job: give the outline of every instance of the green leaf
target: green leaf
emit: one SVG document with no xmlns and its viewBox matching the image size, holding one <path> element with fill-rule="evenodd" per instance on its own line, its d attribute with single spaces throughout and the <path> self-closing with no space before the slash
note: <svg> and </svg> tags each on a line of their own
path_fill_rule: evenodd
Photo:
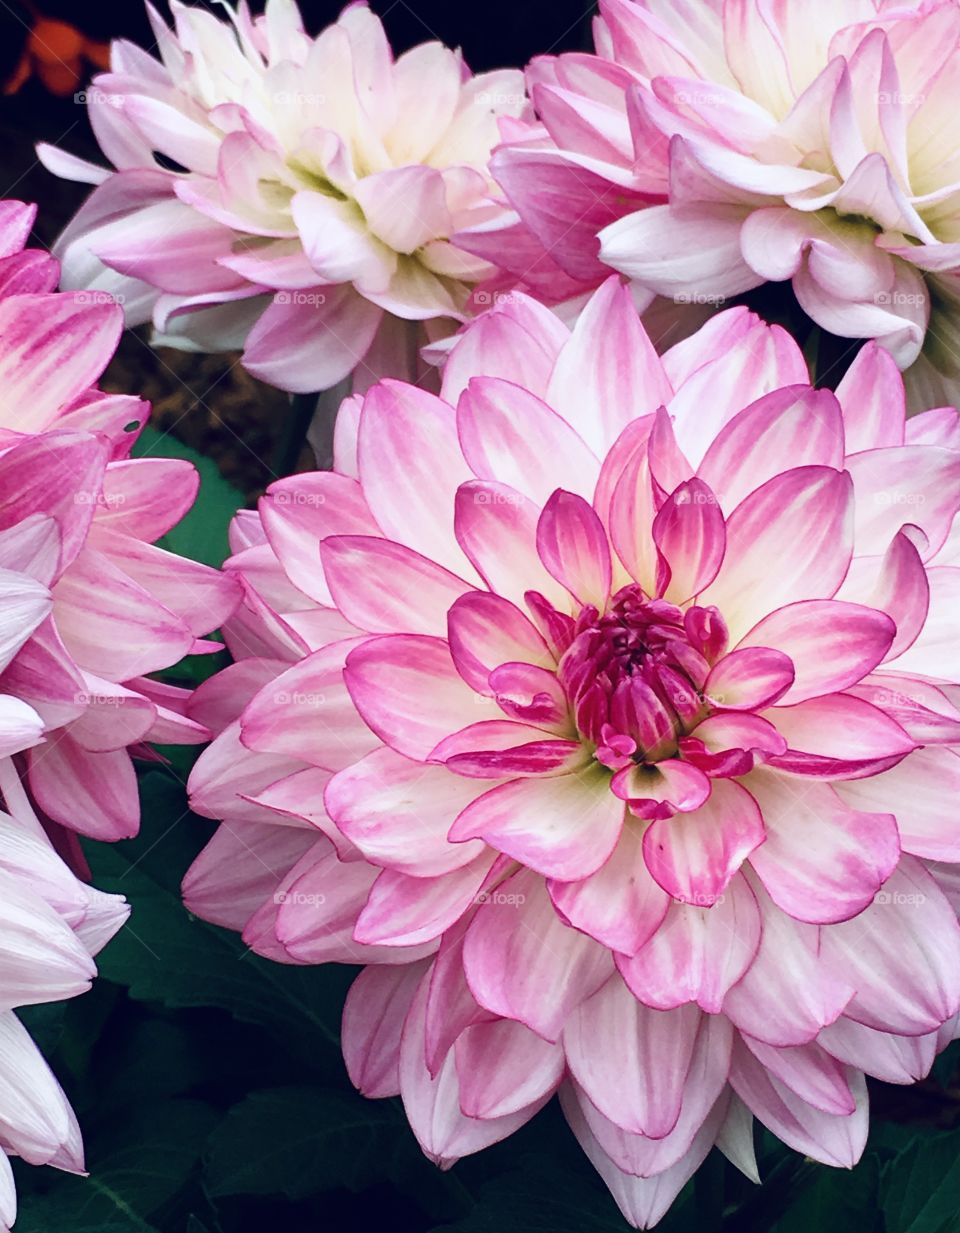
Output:
<svg viewBox="0 0 960 1233">
<path fill-rule="evenodd" d="M 86 1179 L 58 1173 L 47 1193 L 22 1195 L 17 1233 L 151 1233 L 157 1228 L 150 1218 L 178 1195 L 190 1180 L 203 1147 L 220 1115 L 199 1101 L 176 1100 L 139 1110 L 133 1117 L 117 1126 L 111 1139 L 89 1153 L 88 1166 L 92 1175 Z"/>
<path fill-rule="evenodd" d="M 317 1192 L 344 1187 L 356 1192 L 387 1178 L 391 1151 L 401 1133 L 406 1133 L 403 1120 L 394 1103 L 366 1100 L 319 1087 L 278 1087 L 251 1093 L 232 1109 L 211 1138 L 204 1168 L 207 1191 L 214 1196 L 248 1194 L 283 1194 L 295 1201 Z"/>
<path fill-rule="evenodd" d="M 261 1026 L 313 1067 L 323 1064 L 322 1045 L 327 1044 L 327 1064 L 338 1076 L 343 1074 L 339 1053 L 339 1022 L 344 996 L 354 974 L 353 969 L 329 965 L 322 967 L 285 965 L 259 958 L 247 949 L 238 935 L 191 917 L 180 900 L 179 883 L 188 865 L 210 832 L 209 825 L 188 811 L 182 785 L 166 772 L 150 771 L 141 777 L 142 829 L 138 839 L 115 844 L 89 844 L 85 848 L 97 887 L 126 895 L 132 907 L 131 920 L 97 959 L 101 977 L 125 986 L 133 999 L 177 1007 L 217 1007 L 246 1022 Z"/>
<path fill-rule="evenodd" d="M 960 1131 L 942 1134 L 917 1136 L 885 1169 L 882 1181 L 881 1198 L 886 1224 L 886 1233 L 960 1233 Z"/>
<path fill-rule="evenodd" d="M 551 1157 L 532 1156 L 517 1162 L 519 1167 L 493 1179 L 480 1188 L 475 1205 L 467 1215 L 453 1223 L 435 1227 L 430 1233 L 504 1233 L 521 1230 L 525 1233 L 608 1233 L 630 1233 L 630 1228 L 601 1183 L 585 1169 L 560 1169 Z"/>
<path fill-rule="evenodd" d="M 186 459 L 195 465 L 200 475 L 200 490 L 195 504 L 178 525 L 159 541 L 161 546 L 180 555 L 216 567 L 220 566 L 228 553 L 227 531 L 234 514 L 245 505 L 244 495 L 224 479 L 215 463 L 184 444 L 170 433 L 162 433 L 148 424 L 131 451 L 133 457 L 157 457 Z"/>
<path fill-rule="evenodd" d="M 882 1227 L 878 1204 L 880 1165 L 878 1157 L 871 1152 L 851 1171 L 819 1166 L 811 1181 L 773 1227 L 770 1233 L 810 1233 L 814 1230 L 854 1228 L 859 1233 L 879 1233 Z"/>
</svg>

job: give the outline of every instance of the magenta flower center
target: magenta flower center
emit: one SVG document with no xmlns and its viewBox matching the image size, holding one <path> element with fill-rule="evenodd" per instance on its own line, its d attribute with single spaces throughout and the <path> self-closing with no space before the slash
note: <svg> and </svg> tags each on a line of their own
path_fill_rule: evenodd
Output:
<svg viewBox="0 0 960 1233">
<path fill-rule="evenodd" d="M 616 593 L 602 617 L 594 606 L 583 607 L 573 628 L 572 638 L 559 663 L 558 676 L 570 701 L 580 735 L 595 746 L 597 759 L 612 770 L 622 769 L 631 762 L 653 762 L 675 756 L 679 743 L 711 710 L 702 688 L 713 664 L 726 647 L 727 629 L 717 609 L 692 606 L 685 611 L 664 600 L 648 599 L 635 583 Z"/>
</svg>

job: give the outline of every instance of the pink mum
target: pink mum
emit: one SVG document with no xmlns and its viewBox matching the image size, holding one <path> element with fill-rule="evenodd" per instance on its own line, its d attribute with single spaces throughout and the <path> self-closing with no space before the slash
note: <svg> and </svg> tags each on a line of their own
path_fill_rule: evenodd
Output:
<svg viewBox="0 0 960 1233">
<path fill-rule="evenodd" d="M 887 351 L 867 345 L 835 394 L 814 389 L 793 340 L 739 308 L 722 314 L 659 360 L 626 292 L 613 278 L 594 295 L 572 332 L 520 295 L 469 326 L 447 361 L 441 398 L 389 380 L 341 409 L 335 474 L 298 475 L 273 485 L 258 512 L 237 519 L 231 571 L 242 579 L 247 599 L 227 634 L 237 663 L 198 690 L 190 714 L 222 732 L 196 765 L 191 784 L 195 809 L 226 821 L 186 878 L 186 903 L 202 916 L 239 929 L 254 949 L 283 961 L 368 963 L 346 1002 L 343 1045 L 352 1078 L 370 1096 L 400 1092 L 422 1148 L 442 1166 L 510 1134 L 558 1090 L 574 1131 L 634 1225 L 655 1223 L 715 1142 L 752 1176 L 751 1113 L 794 1148 L 829 1164 L 851 1166 L 868 1132 L 864 1072 L 903 1084 L 923 1075 L 952 1032 L 960 998 L 960 931 L 953 906 L 960 838 L 951 798 L 960 784 L 957 638 L 951 619 L 960 585 L 954 524 L 960 504 L 960 431 L 955 410 L 934 410 L 905 424 L 903 384 Z"/>
<path fill-rule="evenodd" d="M 337 22 L 315 38 L 306 35 L 294 0 L 268 0 L 264 16 L 253 20 L 245 3 L 224 19 L 173 1 L 174 30 L 147 4 L 161 62 L 121 39 L 111 46 L 111 72 L 96 77 L 88 95 L 91 123 L 112 169 L 99 168 L 47 145 L 38 152 L 52 172 L 98 186 L 58 242 L 67 287 L 100 287 L 123 295 L 129 324 L 152 321 L 164 342 L 200 350 L 244 349 L 244 365 L 257 376 L 288 391 L 327 389 L 357 370 L 361 389 L 385 373 L 407 373 L 421 321 L 441 335 L 464 319 L 470 288 L 493 268 L 448 242 L 453 233 L 504 213 L 485 165 L 499 135 L 498 118 L 520 114 L 526 106 L 522 74 L 514 69 L 471 76 L 459 53 L 430 41 L 394 59 L 382 25 L 363 3 L 350 3 Z"/>
</svg>

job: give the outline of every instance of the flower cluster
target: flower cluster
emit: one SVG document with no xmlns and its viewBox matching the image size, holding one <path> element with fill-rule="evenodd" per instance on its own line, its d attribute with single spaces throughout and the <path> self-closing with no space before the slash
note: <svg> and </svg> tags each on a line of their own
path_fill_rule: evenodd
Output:
<svg viewBox="0 0 960 1233">
<path fill-rule="evenodd" d="M 195 497 L 197 477 L 189 463 L 128 457 L 149 408 L 137 398 L 102 393 L 94 386 L 113 353 L 122 324 L 120 308 L 104 295 L 56 293 L 57 263 L 45 253 L 24 248 L 36 210 L 16 201 L 0 202 L 0 372 L 5 390 L 0 420 L 0 898 L 0 1033 L 3 1039 L 0 1145 L 5 1153 L 82 1172 L 80 1135 L 69 1106 L 13 1011 L 14 1007 L 69 997 L 86 989 L 95 970 L 91 959 L 127 916 L 124 900 L 90 889 L 73 874 L 53 844 L 82 872 L 85 868 L 74 831 L 109 840 L 132 836 L 138 828 L 139 810 L 131 753 L 146 752 L 146 742 L 199 743 L 210 733 L 183 713 L 188 691 L 148 678 L 188 654 L 219 648 L 202 638 L 228 616 L 239 598 L 234 581 L 152 545 L 181 517 Z M 0 1155 L 0 1226 L 12 1222 L 15 1203 L 6 1155 Z"/>
<path fill-rule="evenodd" d="M 346 1003 L 343 1038 L 350 1076 L 368 1096 L 400 1093 L 422 1148 L 442 1166 L 512 1133 L 557 1091 L 574 1132 L 632 1224 L 655 1223 L 714 1143 L 753 1177 L 752 1116 L 797 1150 L 831 1165 L 853 1165 L 868 1131 L 864 1073 L 904 1084 L 922 1076 L 953 1033 L 960 1000 L 960 931 L 955 910 L 960 841 L 951 800 L 960 783 L 955 563 L 960 492 L 960 425 L 952 408 L 905 419 L 904 385 L 887 350 L 866 345 L 835 393 L 813 388 L 796 343 L 742 308 L 727 310 L 659 359 L 625 289 L 613 277 L 592 296 L 571 332 L 538 302 L 518 294 L 467 327 L 448 356 L 440 397 L 391 380 L 344 404 L 337 424 L 335 470 L 282 479 L 235 525 L 230 574 L 240 578 L 246 599 L 225 632 L 236 663 L 198 689 L 187 714 L 220 732 L 191 776 L 193 808 L 224 823 L 185 879 L 186 904 L 198 915 L 239 930 L 257 952 L 291 963 L 365 963 Z"/>
<path fill-rule="evenodd" d="M 826 1164 L 852 1166 L 868 1134 L 866 1077 L 910 1084 L 960 1030 L 960 659 L 960 421 L 950 402 L 960 393 L 960 179 L 952 110 L 960 55 L 959 0 L 838 0 L 804 5 L 753 0 L 600 0 L 594 52 L 538 57 L 526 69 L 471 76 L 457 53 L 430 42 L 394 58 L 379 20 L 357 2 L 316 38 L 305 33 L 294 0 L 267 0 L 264 16 L 173 6 L 173 30 L 150 9 L 160 60 L 121 40 L 86 97 L 108 170 L 42 146 L 48 168 L 96 187 L 58 243 L 68 293 L 55 295 L 56 262 L 22 248 L 33 216 L 14 202 L 0 209 L 0 710 L 0 880 L 34 870 L 30 905 L 0 913 L 0 963 L 13 1005 L 77 992 L 124 907 L 77 884 L 43 837 L 61 825 L 104 839 L 133 834 L 137 814 L 131 755 L 151 741 L 211 742 L 189 781 L 194 810 L 222 823 L 183 881 L 186 905 L 279 962 L 362 964 L 344 1009 L 343 1046 L 350 1077 L 367 1096 L 400 1095 L 423 1151 L 443 1167 L 512 1133 L 557 1093 L 573 1131 L 632 1225 L 655 1224 L 714 1144 L 754 1180 L 753 1118 L 795 1149 Z M 94 388 L 122 325 L 115 299 L 166 342 L 202 350 L 242 348 L 249 371 L 294 394 L 353 384 L 336 420 L 332 470 L 282 478 L 232 525 L 232 556 L 220 575 L 155 547 L 195 496 L 189 467 L 128 456 L 145 407 Z M 45 1087 L 42 1113 L 14 1126 L 0 1108 L 0 1147 L 78 1168 L 74 1124 Z M 234 662 L 191 695 L 151 679 L 222 624 Z M 806 362 L 826 334 L 862 341 L 832 390 L 818 388 Z M 799 338 L 728 301 L 783 283 L 776 319 L 797 321 Z M 23 943 L 43 916 L 45 954 L 23 977 Z"/>
<path fill-rule="evenodd" d="M 104 154 L 116 170 L 101 169 L 46 145 L 39 153 L 51 171 L 98 185 L 59 241 L 65 286 L 106 288 L 121 297 L 130 324 L 151 320 L 165 342 L 211 350 L 244 347 L 244 364 L 254 375 L 291 392 L 330 388 L 356 370 L 361 389 L 380 376 L 407 372 L 424 322 L 436 336 L 463 321 L 470 287 L 493 271 L 488 263 L 454 247 L 448 237 L 504 213 L 486 169 L 490 151 L 500 138 L 498 118 L 520 115 L 526 104 L 522 74 L 516 69 L 470 76 L 459 54 L 432 41 L 394 60 L 380 21 L 362 4 L 353 4 L 317 39 L 306 36 L 294 0 L 268 0 L 265 15 L 253 22 L 245 6 L 223 18 L 174 3 L 175 31 L 149 9 L 162 64 L 123 40 L 113 43 L 110 72 L 96 76 L 87 96 L 90 118 Z"/>
<path fill-rule="evenodd" d="M 877 339 L 906 371 L 913 410 L 956 399 L 960 384 L 956 321 L 960 302 L 960 207 L 954 115 L 955 82 L 960 62 L 960 7 L 955 0 L 890 4 L 869 0 L 799 6 L 751 0 L 694 3 L 657 0 L 602 0 L 595 26 L 596 55 L 571 54 L 535 59 L 526 73 L 540 121 L 495 155 L 493 170 L 523 221 L 468 243 L 473 252 L 500 251 L 515 274 L 532 265 L 531 244 L 546 250 L 535 266 L 557 299 L 597 280 L 605 264 L 627 274 L 645 289 L 687 304 L 713 304 L 768 282 L 790 281 L 801 308 L 827 331 L 844 337 Z"/>
</svg>

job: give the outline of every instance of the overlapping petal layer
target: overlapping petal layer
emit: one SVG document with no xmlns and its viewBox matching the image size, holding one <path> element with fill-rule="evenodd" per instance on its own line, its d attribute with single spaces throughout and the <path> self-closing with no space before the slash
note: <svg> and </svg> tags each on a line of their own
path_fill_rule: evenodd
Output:
<svg viewBox="0 0 960 1233">
<path fill-rule="evenodd" d="M 522 126 L 494 156 L 493 171 L 518 215 L 509 226 L 494 221 L 463 240 L 477 254 L 501 250 L 500 262 L 535 293 L 559 299 L 595 284 L 609 265 L 678 305 L 712 305 L 768 282 L 789 280 L 801 308 L 827 331 L 846 338 L 877 338 L 906 373 L 913 411 L 958 399 L 960 374 L 956 327 L 960 289 L 960 182 L 954 101 L 960 61 L 960 7 L 955 0 L 912 0 L 896 5 L 870 0 L 801 6 L 750 0 L 678 4 L 654 0 L 602 0 L 594 29 L 596 53 L 535 58 L 526 74 L 539 123 Z"/>
<path fill-rule="evenodd" d="M 385 374 L 418 373 L 417 342 L 449 333 L 466 314 L 470 288 L 494 267 L 450 243 L 451 235 L 506 213 L 487 171 L 489 152 L 500 138 L 498 119 L 520 115 L 527 105 L 522 75 L 517 69 L 470 75 L 459 54 L 436 42 L 424 43 L 394 60 L 380 21 L 362 4 L 352 4 L 316 39 L 306 35 L 294 0 L 268 0 L 264 16 L 252 19 L 245 4 L 221 17 L 174 2 L 172 31 L 148 4 L 160 61 L 121 39 L 112 45 L 110 71 L 97 77 L 87 94 L 91 121 L 110 170 L 83 163 L 52 147 L 40 147 L 40 156 L 55 173 L 97 186 L 58 242 L 66 287 L 103 289 L 121 296 L 129 323 L 151 321 L 164 342 L 193 350 L 243 349 L 247 369 L 272 384 L 297 393 L 329 388 L 352 374 L 359 390 Z"/>
<path fill-rule="evenodd" d="M 627 292 L 614 277 L 598 290 L 571 333 L 520 294 L 468 327 L 449 356 L 440 397 L 384 380 L 340 417 L 337 470 L 282 480 L 234 524 L 230 573 L 241 580 L 246 600 L 226 631 L 236 664 L 198 689 L 188 713 L 220 731 L 190 781 L 194 809 L 224 821 L 183 885 L 192 911 L 240 930 L 256 951 L 284 961 L 368 964 L 346 1005 L 345 1050 L 352 1077 L 371 1096 L 400 1092 L 423 1149 L 442 1166 L 509 1134 L 559 1089 L 573 1129 L 632 1223 L 654 1223 L 715 1141 L 748 1162 L 743 1106 L 796 1149 L 830 1164 L 851 1165 L 863 1147 L 867 1123 L 864 1072 L 905 1082 L 926 1070 L 960 1007 L 960 928 L 937 874 L 959 849 L 950 795 L 957 776 L 956 637 L 946 618 L 960 489 L 955 412 L 934 411 L 905 425 L 901 380 L 879 344 L 869 343 L 837 395 L 812 389 L 796 344 L 743 309 L 729 310 L 658 360 Z"/>
<path fill-rule="evenodd" d="M 95 384 L 112 356 L 122 325 L 122 311 L 109 297 L 94 293 L 56 294 L 57 264 L 45 254 L 24 248 L 36 211 L 20 202 L 0 202 L 0 366 L 5 394 L 0 412 L 0 1026 L 0 1153 L 77 1172 L 84 1170 L 79 1130 L 69 1104 L 15 1013 L 17 1007 L 71 997 L 87 989 L 96 971 L 92 958 L 124 922 L 128 908 L 120 896 L 101 894 L 77 878 L 65 858 L 85 877 L 86 867 L 74 831 L 109 840 L 132 836 L 139 826 L 139 804 L 131 754 L 147 752 L 146 742 L 201 743 L 210 730 L 184 714 L 188 691 L 151 679 L 150 674 L 174 665 L 185 653 L 217 649 L 203 638 L 229 615 L 239 598 L 236 581 L 153 546 L 190 508 L 198 478 L 187 462 L 129 457 L 150 408 L 138 398 L 102 393 Z M 17 1204 L 7 1165 L 0 1175 L 0 1227 L 9 1227 Z"/>
</svg>

